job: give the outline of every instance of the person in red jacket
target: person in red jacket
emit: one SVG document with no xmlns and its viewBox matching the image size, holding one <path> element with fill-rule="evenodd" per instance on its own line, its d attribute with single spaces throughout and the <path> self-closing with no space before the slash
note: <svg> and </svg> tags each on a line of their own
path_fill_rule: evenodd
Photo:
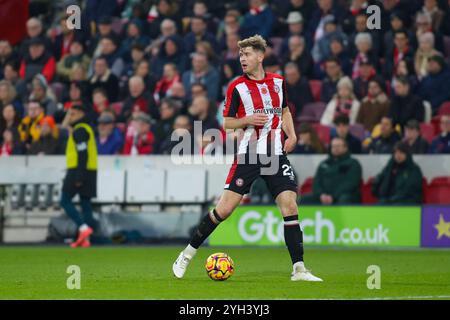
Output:
<svg viewBox="0 0 450 320">
<path fill-rule="evenodd" d="M 54 57 L 45 49 L 45 45 L 42 39 L 38 38 L 34 38 L 29 40 L 29 45 L 28 52 L 21 62 L 19 73 L 20 78 L 28 82 L 32 80 L 34 76 L 40 73 L 46 78 L 47 82 L 51 82 L 54 76 L 56 69 L 56 65 Z"/>
<path fill-rule="evenodd" d="M 154 135 L 150 130 L 151 124 L 151 120 L 150 116 L 146 114 L 141 112 L 134 116 L 127 130 L 127 131 L 123 153 L 125 155 L 140 155 L 149 154 L 153 153 L 154 141 Z"/>
</svg>

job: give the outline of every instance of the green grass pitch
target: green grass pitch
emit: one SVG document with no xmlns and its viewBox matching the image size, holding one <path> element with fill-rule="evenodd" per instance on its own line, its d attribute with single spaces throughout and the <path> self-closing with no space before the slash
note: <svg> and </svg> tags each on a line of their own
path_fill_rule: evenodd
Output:
<svg viewBox="0 0 450 320">
<path fill-rule="evenodd" d="M 183 279 L 179 281 L 172 276 L 171 265 L 182 247 L 141 247 L 95 247 L 87 249 L 74 249 L 63 247 L 0 247 L 0 299 L 370 299 L 374 298 L 417 299 L 450 299 L 450 250 L 366 250 L 318 249 L 306 248 L 305 261 L 314 273 L 324 279 L 323 283 L 290 282 L 291 263 L 287 251 L 283 248 L 234 248 L 202 247 Z M 207 276 L 204 267 L 206 257 L 213 252 L 227 252 L 235 261 L 235 272 L 231 278 L 224 282 L 211 281 Z M 81 272 L 81 290 L 68 290 L 65 283 L 70 275 L 66 272 L 69 265 L 79 265 Z M 369 265 L 378 265 L 381 269 L 381 290 L 369 290 L 366 283 L 369 276 L 366 272 Z"/>
</svg>

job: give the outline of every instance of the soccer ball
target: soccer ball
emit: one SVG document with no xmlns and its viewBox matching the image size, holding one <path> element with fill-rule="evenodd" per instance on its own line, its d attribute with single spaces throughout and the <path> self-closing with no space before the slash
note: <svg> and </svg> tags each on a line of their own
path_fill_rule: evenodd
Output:
<svg viewBox="0 0 450 320">
<path fill-rule="evenodd" d="M 208 275 L 212 280 L 221 281 L 227 280 L 233 273 L 234 269 L 234 263 L 230 256 L 225 253 L 214 253 L 207 258 L 205 267 Z"/>
</svg>

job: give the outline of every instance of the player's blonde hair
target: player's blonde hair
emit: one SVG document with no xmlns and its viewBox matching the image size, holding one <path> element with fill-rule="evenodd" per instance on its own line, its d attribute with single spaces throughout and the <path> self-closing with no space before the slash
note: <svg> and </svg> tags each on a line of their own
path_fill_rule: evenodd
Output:
<svg viewBox="0 0 450 320">
<path fill-rule="evenodd" d="M 266 48 L 267 48 L 267 44 L 265 40 L 262 36 L 258 35 L 254 35 L 254 36 L 238 41 L 238 45 L 239 49 L 242 49 L 247 47 L 251 47 L 255 50 L 259 50 L 260 51 L 265 52 Z"/>
</svg>

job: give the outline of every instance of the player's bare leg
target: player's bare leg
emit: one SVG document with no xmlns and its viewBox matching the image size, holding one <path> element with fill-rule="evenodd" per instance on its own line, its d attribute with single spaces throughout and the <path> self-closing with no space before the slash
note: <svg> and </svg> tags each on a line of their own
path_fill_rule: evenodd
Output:
<svg viewBox="0 0 450 320">
<path fill-rule="evenodd" d="M 306 269 L 303 260 L 303 235 L 298 218 L 298 210 L 296 201 L 297 197 L 296 193 L 292 191 L 283 191 L 276 197 L 276 202 L 280 209 L 284 220 L 284 232 L 285 242 L 292 260 L 293 266 L 293 272 L 291 278 L 292 281 L 297 281 L 301 280 L 306 281 L 321 281 L 323 280 L 313 275 L 310 271 Z"/>
<path fill-rule="evenodd" d="M 200 246 L 223 220 L 224 221 L 231 214 L 241 201 L 242 195 L 225 189 L 216 207 L 207 213 L 198 226 L 189 244 L 179 255 L 173 266 L 173 272 L 176 278 L 182 278 L 184 275 L 190 262 L 195 255 Z"/>
</svg>

